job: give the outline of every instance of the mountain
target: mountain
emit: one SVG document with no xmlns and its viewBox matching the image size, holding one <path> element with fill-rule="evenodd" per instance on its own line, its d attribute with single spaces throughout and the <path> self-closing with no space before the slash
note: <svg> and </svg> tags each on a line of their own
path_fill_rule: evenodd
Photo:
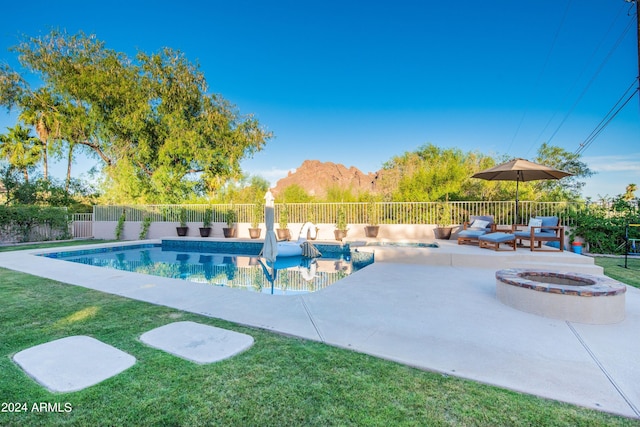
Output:
<svg viewBox="0 0 640 427">
<path fill-rule="evenodd" d="M 321 198 L 325 197 L 328 189 L 332 187 L 337 187 L 345 189 L 350 189 L 356 194 L 360 192 L 376 192 L 376 184 L 381 172 L 369 173 L 364 173 L 357 168 L 352 166 L 348 168 L 341 164 L 336 164 L 332 162 L 321 162 L 317 160 L 305 160 L 300 167 L 293 172 L 289 172 L 288 176 L 279 180 L 276 185 L 272 190 L 273 196 L 278 196 L 286 188 L 292 185 L 296 184 L 302 188 L 310 195 Z"/>
</svg>

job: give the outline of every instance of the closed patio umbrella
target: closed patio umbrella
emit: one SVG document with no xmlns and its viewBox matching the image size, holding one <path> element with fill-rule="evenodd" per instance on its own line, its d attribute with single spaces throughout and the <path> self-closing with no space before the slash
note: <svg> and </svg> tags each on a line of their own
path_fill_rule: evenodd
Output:
<svg viewBox="0 0 640 427">
<path fill-rule="evenodd" d="M 274 198 L 271 192 L 267 191 L 265 195 L 265 222 L 266 232 L 265 239 L 262 251 L 262 256 L 269 262 L 274 264 L 277 256 L 277 240 L 274 228 Z"/>
<path fill-rule="evenodd" d="M 518 158 L 474 174 L 472 177 L 487 180 L 516 181 L 516 201 L 515 220 L 516 224 L 518 220 L 518 186 L 519 182 L 542 180 L 560 179 L 573 174 L 560 170 Z"/>
</svg>

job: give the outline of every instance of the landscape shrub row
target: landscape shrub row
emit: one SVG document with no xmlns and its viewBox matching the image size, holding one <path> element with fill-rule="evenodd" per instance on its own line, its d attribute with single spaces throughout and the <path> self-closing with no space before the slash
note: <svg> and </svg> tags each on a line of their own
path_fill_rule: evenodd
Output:
<svg viewBox="0 0 640 427">
<path fill-rule="evenodd" d="M 70 238 L 69 221 L 68 213 L 66 208 L 52 207 L 28 206 L 0 206 L 0 241 L 5 242 L 24 242 L 50 240 L 58 240 Z"/>
</svg>

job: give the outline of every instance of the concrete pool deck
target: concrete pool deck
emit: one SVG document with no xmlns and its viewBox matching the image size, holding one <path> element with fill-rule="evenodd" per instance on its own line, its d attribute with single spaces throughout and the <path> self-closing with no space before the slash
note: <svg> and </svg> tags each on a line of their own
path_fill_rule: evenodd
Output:
<svg viewBox="0 0 640 427">
<path fill-rule="evenodd" d="M 76 264 L 71 269 L 67 262 L 33 255 L 62 249 L 32 250 L 0 253 L 0 266 L 76 285 L 281 333 L 318 341 L 425 369 L 629 417 L 640 418 L 640 366 L 637 362 L 640 351 L 640 290 L 629 287 L 626 294 L 626 317 L 622 322 L 610 325 L 589 325 L 546 318 L 522 312 L 502 304 L 496 297 L 495 271 L 503 268 L 540 266 L 565 272 L 580 271 L 597 274 L 598 269 L 589 258 L 571 253 L 533 253 L 524 247 L 512 252 L 496 252 L 451 242 L 440 242 L 441 248 L 409 248 L 367 247 L 358 250 L 376 250 L 376 263 L 318 292 L 300 296 L 275 296 L 181 281 L 176 287 L 175 280 Z"/>
</svg>

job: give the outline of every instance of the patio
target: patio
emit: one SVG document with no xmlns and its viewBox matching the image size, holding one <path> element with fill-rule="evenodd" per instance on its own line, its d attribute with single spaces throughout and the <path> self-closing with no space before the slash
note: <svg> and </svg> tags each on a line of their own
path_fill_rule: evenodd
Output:
<svg viewBox="0 0 640 427">
<path fill-rule="evenodd" d="M 525 313 L 503 305 L 496 298 L 495 271 L 502 268 L 543 266 L 564 271 L 579 271 L 597 275 L 599 267 L 594 266 L 590 258 L 570 253 L 533 253 L 522 247 L 513 252 L 496 252 L 472 246 L 459 246 L 452 241 L 442 243 L 440 248 L 375 247 L 358 250 L 376 250 L 376 263 L 320 292 L 296 297 L 275 297 L 193 283 L 182 282 L 178 288 L 173 280 L 120 271 L 104 270 L 98 275 L 94 267 L 74 264 L 72 277 L 68 265 L 63 261 L 33 256 L 34 251 L 0 253 L 0 266 L 81 286 L 286 334 L 322 342 L 429 370 L 462 377 L 536 395 L 631 417 L 640 417 L 640 393 L 636 386 L 640 381 L 640 373 L 632 363 L 640 352 L 640 343 L 634 339 L 640 326 L 640 289 L 628 288 L 626 296 L 626 319 L 613 325 L 589 325 L 556 320 Z"/>
</svg>

